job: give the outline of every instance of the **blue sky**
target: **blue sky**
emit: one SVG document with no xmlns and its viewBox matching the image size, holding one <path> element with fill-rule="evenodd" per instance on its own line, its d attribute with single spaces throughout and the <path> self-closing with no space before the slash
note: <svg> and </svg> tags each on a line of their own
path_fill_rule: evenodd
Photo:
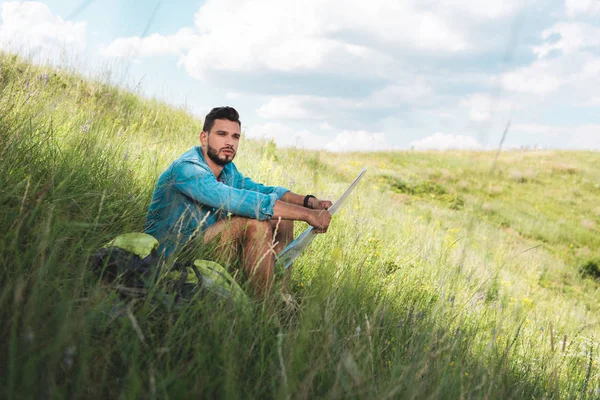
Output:
<svg viewBox="0 0 600 400">
<path fill-rule="evenodd" d="M 600 0 L 497 0 L 479 1 L 387 0 L 227 0 L 181 1 L 54 0 L 39 2 L 1 1 L 0 49 L 25 53 L 39 60 L 68 63 L 97 76 L 110 68 L 115 83 L 138 88 L 146 95 L 158 97 L 176 106 L 184 105 L 200 117 L 217 105 L 232 105 L 240 111 L 244 132 L 249 137 L 272 138 L 278 145 L 325 149 L 334 151 L 421 148 L 453 148 L 486 149 L 497 147 L 507 121 L 511 121 L 505 146 L 580 149 L 600 149 Z"/>
</svg>

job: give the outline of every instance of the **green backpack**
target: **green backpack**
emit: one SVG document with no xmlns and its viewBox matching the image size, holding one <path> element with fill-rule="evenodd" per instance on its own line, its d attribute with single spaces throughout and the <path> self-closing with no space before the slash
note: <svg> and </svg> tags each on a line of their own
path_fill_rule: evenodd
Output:
<svg viewBox="0 0 600 400">
<path fill-rule="evenodd" d="M 114 282 L 118 280 L 125 286 L 135 288 L 142 288 L 150 281 L 156 278 L 158 263 L 159 259 L 158 254 L 158 241 L 150 235 L 143 233 L 127 233 L 118 236 L 100 249 L 94 255 L 92 265 L 95 272 L 106 281 L 110 282 Z"/>
<path fill-rule="evenodd" d="M 120 281 L 126 288 L 137 289 L 142 289 L 155 282 L 163 284 L 167 292 L 175 293 L 177 299 L 191 299 L 197 294 L 203 296 L 208 294 L 229 302 L 246 305 L 250 304 L 250 300 L 244 291 L 230 274 L 220 264 L 210 261 L 197 259 L 192 262 L 182 263 L 176 261 L 168 271 L 161 273 L 161 268 L 165 268 L 159 261 L 158 251 L 159 243 L 153 236 L 143 233 L 127 233 L 118 236 L 96 252 L 93 261 L 93 269 L 100 277 L 109 282 Z"/>
<path fill-rule="evenodd" d="M 180 296 L 186 299 L 192 298 L 197 293 L 203 295 L 210 295 L 218 299 L 237 304 L 242 304 L 247 305 L 251 302 L 245 292 L 224 267 L 215 262 L 196 259 L 191 265 L 178 266 L 176 262 L 173 268 L 159 278 L 164 281 L 169 292 L 175 292 Z"/>
</svg>

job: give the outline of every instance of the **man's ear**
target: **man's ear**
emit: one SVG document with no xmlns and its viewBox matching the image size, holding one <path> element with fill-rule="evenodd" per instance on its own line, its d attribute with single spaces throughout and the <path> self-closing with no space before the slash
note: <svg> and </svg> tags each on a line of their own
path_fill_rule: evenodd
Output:
<svg viewBox="0 0 600 400">
<path fill-rule="evenodd" d="M 205 146 L 207 143 L 208 133 L 204 131 L 203 130 L 200 134 L 200 141 L 202 146 Z"/>
</svg>

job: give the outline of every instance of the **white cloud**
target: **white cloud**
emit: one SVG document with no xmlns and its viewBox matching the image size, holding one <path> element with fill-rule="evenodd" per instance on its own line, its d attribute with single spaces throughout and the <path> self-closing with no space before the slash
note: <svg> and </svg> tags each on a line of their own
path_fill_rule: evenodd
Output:
<svg viewBox="0 0 600 400">
<path fill-rule="evenodd" d="M 319 126 L 320 129 L 323 130 L 329 131 L 333 130 L 333 128 L 329 123 L 328 121 L 323 121 Z M 600 101 L 600 98 L 599 99 Z"/>
<path fill-rule="evenodd" d="M 269 122 L 269 123 L 250 126 L 245 130 L 246 135 L 251 138 L 258 139 L 266 139 L 273 140 L 278 146 L 287 147 L 295 147 L 307 149 L 323 149 L 329 141 L 328 137 L 314 134 L 307 130 L 296 130 L 285 124 Z"/>
<path fill-rule="evenodd" d="M 274 96 L 257 109 L 257 116 L 266 119 L 303 120 L 326 120 L 334 112 L 344 112 L 362 109 L 395 108 L 404 105 L 429 105 L 436 97 L 433 88 L 421 78 L 417 78 L 412 82 L 395 83 L 376 91 L 361 99 L 354 99 L 339 97 L 333 97 L 302 95 Z"/>
<path fill-rule="evenodd" d="M 194 27 L 181 36 L 181 31 L 175 35 L 165 36 L 155 34 L 147 38 L 119 38 L 107 47 L 106 55 L 122 57 L 132 53 L 145 56 L 183 53 L 179 61 L 193 78 L 203 79 L 210 71 L 238 71 L 249 72 L 261 70 L 286 72 L 293 71 L 324 71 L 337 73 L 387 76 L 397 70 L 397 62 L 392 55 L 400 51 L 433 52 L 440 54 L 451 54 L 472 49 L 474 45 L 469 32 L 473 26 L 513 15 L 534 0 L 489 0 L 483 8 L 475 0 L 455 0 L 440 8 L 436 2 L 411 0 L 405 1 L 379 0 L 369 3 L 359 0 L 305 0 L 300 3 L 294 0 L 207 0 L 195 14 Z"/>
<path fill-rule="evenodd" d="M 500 82 L 504 89 L 512 92 L 537 95 L 543 95 L 537 100 L 546 100 L 550 94 L 563 93 L 565 97 L 556 96 L 553 100 L 568 102 L 573 105 L 582 104 L 589 101 L 590 93 L 600 91 L 600 76 L 598 72 L 600 68 L 600 59 L 589 53 L 577 53 L 572 55 L 546 60 L 538 60 L 528 66 L 503 74 L 500 78 Z"/>
<path fill-rule="evenodd" d="M 357 61 L 367 59 L 373 62 L 378 58 L 377 52 L 360 45 L 345 42 L 328 37 L 328 24 L 321 10 L 322 4 L 315 0 L 304 2 L 301 7 L 291 0 L 280 1 L 260 0 L 249 3 L 241 0 L 208 0 L 195 15 L 195 29 L 169 36 L 155 34 L 147 38 L 134 37 L 117 39 L 109 45 L 104 53 L 108 56 L 126 57 L 131 53 L 143 56 L 174 54 L 186 49 L 179 61 L 193 78 L 203 78 L 208 71 L 241 71 L 270 70 L 274 71 L 315 70 L 325 66 L 350 66 Z M 328 11 L 326 6 L 324 11 L 333 12 L 333 6 Z M 336 4 L 330 0 L 329 6 Z M 296 9 L 293 14 L 289 9 Z"/>
<path fill-rule="evenodd" d="M 597 0 L 565 0 L 565 8 L 566 12 L 569 17 L 584 16 L 596 15 L 600 14 L 600 2 Z"/>
<path fill-rule="evenodd" d="M 471 95 L 461 101 L 462 105 L 469 109 L 469 118 L 471 121 L 478 122 L 487 121 L 491 119 L 491 100 L 489 96 L 478 94 L 474 94 L 476 95 Z"/>
<path fill-rule="evenodd" d="M 599 0 L 566 0 L 563 16 L 552 14 L 558 7 L 536 0 L 491 0 L 483 6 L 475 0 L 450 0 L 441 6 L 432 0 L 375 0 L 369 3 L 359 0 L 308 0 L 301 2 L 290 0 L 206 0 L 198 9 L 192 26 L 171 35 L 154 34 L 147 37 L 119 38 L 103 51 L 107 56 L 128 57 L 175 56 L 189 76 L 207 81 L 223 90 L 223 97 L 255 106 L 255 114 L 248 118 L 248 136 L 274 139 L 278 145 L 341 151 L 365 148 L 383 150 L 390 148 L 388 141 L 406 146 L 411 140 L 414 147 L 483 149 L 494 133 L 502 130 L 509 112 L 514 121 L 568 121 L 576 121 L 579 116 L 593 122 L 593 107 L 599 105 L 600 81 L 600 27 L 593 17 Z M 518 13 L 530 5 L 536 13 L 536 24 L 524 23 L 515 43 L 514 62 L 501 65 L 500 43 L 505 47 Z M 399 125 L 394 127 L 385 125 L 386 118 L 395 118 Z M 395 137 L 398 126 L 408 134 Z M 352 130 L 356 127 L 365 127 L 379 132 Z M 264 97 L 265 93 L 278 93 L 272 97 Z M 532 52 L 524 57 L 522 48 Z M 442 132 L 458 132 L 452 136 Z"/>
<path fill-rule="evenodd" d="M 500 18 L 514 15 L 515 14 L 529 3 L 535 3 L 535 1 L 507 0 L 505 1 L 496 0 L 492 1 L 487 1 L 483 7 L 481 2 L 478 0 L 454 0 L 444 4 L 450 4 L 450 8 L 461 14 L 469 15 L 475 18 L 487 20 Z M 437 6 L 440 3 L 434 2 Z"/>
<path fill-rule="evenodd" d="M 542 39 L 547 40 L 557 35 L 560 37 L 558 40 L 544 43 L 538 46 L 533 46 L 533 51 L 539 58 L 543 58 L 547 56 L 553 51 L 559 51 L 564 54 L 570 54 L 579 51 L 600 47 L 600 28 L 586 23 L 572 22 L 566 23 L 562 22 L 554 25 L 549 29 L 545 29 L 542 33 Z"/>
<path fill-rule="evenodd" d="M 451 53 L 465 50 L 469 48 L 471 44 L 467 38 L 467 32 L 448 17 L 434 8 L 429 8 L 425 5 L 410 1 L 401 2 L 390 0 L 381 0 L 367 4 L 359 0 L 352 0 L 347 2 L 329 1 L 325 3 L 322 23 L 336 27 L 332 31 L 340 31 L 351 30 L 358 34 L 373 38 L 381 43 L 406 49 L 436 51 Z M 458 11 L 455 6 L 451 5 L 446 9 Z"/>
<path fill-rule="evenodd" d="M 305 106 L 306 98 L 301 96 L 286 96 L 284 97 L 278 97 L 272 98 L 265 104 L 260 107 L 257 111 L 257 115 L 262 118 L 269 119 L 315 119 L 316 116 L 309 111 Z"/>
<path fill-rule="evenodd" d="M 106 56 L 119 58 L 144 57 L 180 54 L 183 50 L 193 46 L 198 37 L 191 28 L 183 28 L 174 35 L 164 36 L 156 33 L 144 38 L 138 37 L 118 38 L 108 45 L 102 52 Z"/>
<path fill-rule="evenodd" d="M 538 96 L 529 100 L 532 107 L 535 103 L 539 108 L 540 102 L 550 102 L 561 103 L 566 106 L 587 106 L 593 103 L 591 94 L 600 92 L 600 27 L 585 23 L 571 22 L 560 22 L 542 32 L 543 44 L 533 47 L 532 52 L 539 58 L 531 64 L 508 72 L 495 79 L 507 91 Z"/>
<path fill-rule="evenodd" d="M 554 60 L 549 61 L 543 60 L 537 60 L 532 64 L 504 74 L 500 78 L 502 86 L 507 90 L 513 92 L 543 95 L 550 93 L 558 89 L 564 82 L 568 71 L 564 71 L 570 67 Z"/>
<path fill-rule="evenodd" d="M 469 120 L 473 122 L 485 122 L 489 121 L 497 115 L 500 114 L 504 116 L 514 108 L 514 104 L 506 99 L 499 97 L 499 95 L 493 96 L 489 94 L 481 93 L 473 93 L 463 98 L 460 102 L 460 106 L 467 110 Z"/>
<path fill-rule="evenodd" d="M 433 150 L 440 150 L 457 149 L 474 150 L 482 148 L 476 139 L 470 136 L 461 135 L 445 134 L 437 131 L 436 133 L 423 139 L 411 142 L 410 146 L 420 150 L 430 149 Z"/>
<path fill-rule="evenodd" d="M 238 99 L 243 96 L 243 94 L 239 92 L 235 91 L 228 91 L 225 95 L 226 98 L 229 99 L 233 100 Z"/>
<path fill-rule="evenodd" d="M 588 100 L 583 102 L 582 105 L 588 107 L 600 107 L 600 95 L 596 95 L 589 98 Z"/>
<path fill-rule="evenodd" d="M 336 110 L 353 109 L 360 105 L 355 101 L 338 97 L 329 97 L 298 95 L 290 95 L 288 96 L 277 96 L 270 98 L 268 102 L 264 104 L 257 109 L 257 115 L 262 118 L 269 119 L 308 120 L 314 120 L 316 119 L 323 120 L 331 115 L 331 110 Z"/>
<path fill-rule="evenodd" d="M 400 105 L 413 104 L 426 104 L 430 103 L 434 96 L 434 91 L 431 85 L 422 77 L 412 77 L 412 79 L 408 79 L 404 82 L 398 82 L 390 85 L 371 94 L 364 102 L 366 107 L 396 107 Z"/>
<path fill-rule="evenodd" d="M 522 139 L 540 146 L 547 147 L 587 150 L 600 150 L 600 124 L 589 124 L 570 126 L 563 126 L 539 124 L 517 124 L 511 127 L 511 132 L 519 135 Z"/>
<path fill-rule="evenodd" d="M 361 130 L 346 130 L 336 135 L 334 139 L 329 142 L 325 147 L 325 149 L 335 152 L 356 151 L 372 151 L 391 150 L 390 145 L 388 144 L 384 133 L 378 133 Z"/>
<path fill-rule="evenodd" d="M 315 134 L 308 130 L 296 130 L 290 126 L 278 123 L 267 123 L 249 127 L 245 132 L 248 137 L 256 139 L 269 139 L 274 141 L 278 146 L 285 147 L 295 147 L 312 150 L 323 149 L 334 152 L 359 151 L 370 151 L 391 150 L 384 133 L 376 132 L 370 132 L 362 130 L 344 130 L 332 135 L 331 131 L 335 132 L 336 128 L 330 127 L 328 135 L 323 135 Z"/>
<path fill-rule="evenodd" d="M 0 28 L 0 49 L 13 52 L 18 52 L 28 55 L 36 55 L 42 58 L 54 58 L 64 51 L 71 54 L 84 50 L 86 43 L 86 22 L 78 22 L 64 21 L 61 17 L 53 15 L 49 8 L 43 3 L 31 1 L 15 1 L 2 3 L 1 15 L 2 21 Z"/>
</svg>

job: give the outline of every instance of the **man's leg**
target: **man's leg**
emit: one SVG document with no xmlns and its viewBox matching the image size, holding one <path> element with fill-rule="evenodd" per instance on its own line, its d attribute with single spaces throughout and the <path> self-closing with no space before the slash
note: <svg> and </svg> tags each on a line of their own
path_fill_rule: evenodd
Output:
<svg viewBox="0 0 600 400">
<path fill-rule="evenodd" d="M 293 241 L 294 237 L 294 221 L 288 220 L 270 220 L 270 222 L 273 227 L 273 232 L 276 233 L 275 242 L 277 243 L 275 247 L 275 254 L 279 254 L 287 245 Z M 283 273 L 283 278 L 281 282 L 281 288 L 282 292 L 287 293 L 289 292 L 289 287 L 291 279 L 291 268 L 289 268 Z"/>
<path fill-rule="evenodd" d="M 235 217 L 219 221 L 204 232 L 204 242 L 208 243 L 219 234 L 217 252 L 220 257 L 229 262 L 241 254 L 242 267 L 250 282 L 251 288 L 258 294 L 265 295 L 271 287 L 274 273 L 274 251 L 272 247 L 273 239 L 273 225 L 268 221 L 261 221 L 240 217 Z"/>
<path fill-rule="evenodd" d="M 277 244 L 274 249 L 275 253 L 278 254 L 290 243 L 293 241 L 294 237 L 293 238 L 294 221 L 288 220 L 276 220 L 274 219 L 269 221 L 271 224 L 273 232 L 276 232 L 275 241 Z"/>
</svg>

